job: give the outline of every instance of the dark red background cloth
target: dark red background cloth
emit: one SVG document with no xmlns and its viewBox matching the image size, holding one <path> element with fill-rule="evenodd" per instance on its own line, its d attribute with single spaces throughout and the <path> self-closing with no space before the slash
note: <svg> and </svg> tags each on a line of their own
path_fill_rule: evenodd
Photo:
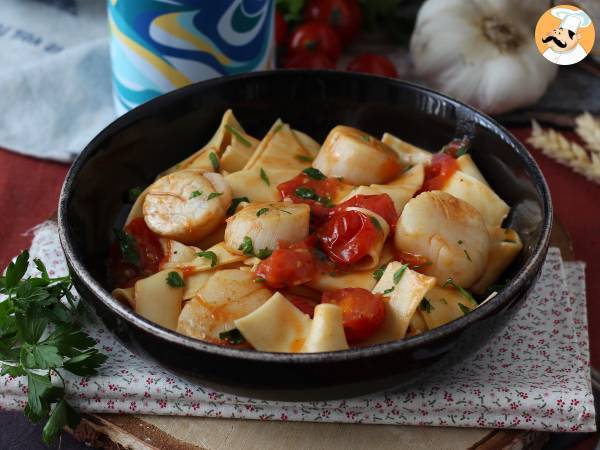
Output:
<svg viewBox="0 0 600 450">
<path fill-rule="evenodd" d="M 63 179 L 68 169 L 66 165 L 26 157 L 0 149 L 0 267 L 5 267 L 13 256 L 29 246 L 32 234 L 27 232 L 33 227 L 53 215 L 57 208 L 57 203 Z M 586 261 L 587 293 L 592 363 L 595 367 L 600 367 L 600 327 L 593 326 L 600 318 L 600 185 L 595 184 L 528 147 L 540 166 L 550 186 L 556 216 L 566 229 L 572 240 L 576 259 Z M 529 128 L 511 129 L 517 138 L 524 142 L 530 132 Z M 572 134 L 567 137 L 573 138 Z"/>
</svg>

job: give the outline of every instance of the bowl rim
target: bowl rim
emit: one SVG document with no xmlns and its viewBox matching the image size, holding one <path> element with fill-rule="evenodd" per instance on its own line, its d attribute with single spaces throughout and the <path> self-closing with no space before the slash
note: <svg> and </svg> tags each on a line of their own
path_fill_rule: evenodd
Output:
<svg viewBox="0 0 600 450">
<path fill-rule="evenodd" d="M 465 330 L 480 319 L 499 312 L 516 293 L 525 290 L 543 263 L 549 243 L 553 217 L 553 209 L 549 188 L 539 166 L 520 141 L 498 122 L 479 110 L 431 89 L 409 82 L 392 78 L 333 70 L 291 70 L 287 69 L 247 73 L 216 78 L 191 84 L 153 99 L 118 117 L 95 136 L 74 161 L 67 174 L 60 193 L 58 211 L 59 238 L 68 264 L 79 280 L 109 309 L 131 325 L 169 343 L 185 347 L 190 350 L 205 352 L 219 356 L 258 362 L 308 364 L 324 361 L 335 362 L 348 361 L 413 349 Z M 68 206 L 72 193 L 72 188 L 82 168 L 97 152 L 103 142 L 128 126 L 149 115 L 147 111 L 157 106 L 170 104 L 198 90 L 211 89 L 223 84 L 251 79 L 292 76 L 327 77 L 335 76 L 387 82 L 438 99 L 459 109 L 467 110 L 478 118 L 477 124 L 499 136 L 519 157 L 541 194 L 543 213 L 542 229 L 533 246 L 532 253 L 506 287 L 493 298 L 471 312 L 441 326 L 416 336 L 374 345 L 330 352 L 310 353 L 283 353 L 236 349 L 217 345 L 178 333 L 147 320 L 119 302 L 91 275 L 77 255 L 68 223 Z"/>
</svg>

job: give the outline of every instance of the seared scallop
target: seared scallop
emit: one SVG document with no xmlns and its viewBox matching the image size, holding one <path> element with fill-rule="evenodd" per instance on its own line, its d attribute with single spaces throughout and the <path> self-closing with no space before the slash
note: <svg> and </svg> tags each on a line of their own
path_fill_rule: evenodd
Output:
<svg viewBox="0 0 600 450">
<path fill-rule="evenodd" d="M 487 228 L 481 215 L 476 209 L 466 202 L 441 191 L 425 192 L 410 200 L 406 205 L 396 225 L 395 246 L 402 251 L 425 256 L 431 264 L 423 268 L 423 272 L 438 279 L 442 285 L 449 277 L 460 286 L 467 288 L 474 284 L 483 274 L 486 267 L 490 245 L 490 240 Z"/>
<path fill-rule="evenodd" d="M 232 252 L 239 254 L 256 254 L 264 249 L 275 250 L 280 242 L 293 243 L 300 241 L 307 237 L 309 231 L 310 207 L 305 204 L 296 204 L 288 202 L 274 202 L 270 203 L 254 203 L 244 208 L 228 219 L 225 234 L 225 246 Z"/>
<path fill-rule="evenodd" d="M 221 175 L 214 173 L 205 173 L 195 170 L 184 170 L 169 174 L 160 178 L 149 187 L 143 206 L 144 219 L 149 228 L 160 236 L 181 242 L 185 244 L 193 244 L 213 231 L 224 221 L 226 211 L 231 201 L 231 195 L 229 187 Z"/>
<path fill-rule="evenodd" d="M 357 185 L 383 184 L 395 178 L 401 170 L 402 165 L 398 156 L 392 149 L 374 137 L 360 130 L 345 126 L 336 126 L 330 133 L 312 165 L 329 177 L 342 177 L 344 182 Z"/>
</svg>

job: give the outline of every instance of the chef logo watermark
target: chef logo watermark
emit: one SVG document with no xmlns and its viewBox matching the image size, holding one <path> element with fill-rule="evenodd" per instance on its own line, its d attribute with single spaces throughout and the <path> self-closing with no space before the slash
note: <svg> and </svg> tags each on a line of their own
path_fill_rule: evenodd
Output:
<svg viewBox="0 0 600 450">
<path fill-rule="evenodd" d="M 560 65 L 570 65 L 578 63 L 590 53 L 594 44 L 595 34 L 594 26 L 590 17 L 586 12 L 574 6 L 568 5 L 559 5 L 548 10 L 540 17 L 535 30 L 535 41 L 539 51 L 550 62 Z"/>
</svg>

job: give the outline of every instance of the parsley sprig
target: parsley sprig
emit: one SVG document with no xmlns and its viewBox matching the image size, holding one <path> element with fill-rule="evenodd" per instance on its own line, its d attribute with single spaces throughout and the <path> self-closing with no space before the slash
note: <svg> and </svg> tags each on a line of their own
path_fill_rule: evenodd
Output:
<svg viewBox="0 0 600 450">
<path fill-rule="evenodd" d="M 79 376 L 92 376 L 107 358 L 95 348 L 96 341 L 82 330 L 78 319 L 82 311 L 81 303 L 77 304 L 71 291 L 72 283 L 70 276 L 51 278 L 41 259 L 32 260 L 40 274 L 36 277 L 23 278 L 29 265 L 29 253 L 25 250 L 7 267 L 5 276 L 0 277 L 0 294 L 7 296 L 0 304 L 0 374 L 16 377 L 27 377 L 28 389 L 28 402 L 24 412 L 34 422 L 47 419 L 42 431 L 42 439 L 47 443 L 52 442 L 66 425 L 74 429 L 81 418 L 65 399 L 65 384 L 61 371 L 67 371 Z M 57 375 L 59 383 L 52 379 L 52 375 Z"/>
</svg>

